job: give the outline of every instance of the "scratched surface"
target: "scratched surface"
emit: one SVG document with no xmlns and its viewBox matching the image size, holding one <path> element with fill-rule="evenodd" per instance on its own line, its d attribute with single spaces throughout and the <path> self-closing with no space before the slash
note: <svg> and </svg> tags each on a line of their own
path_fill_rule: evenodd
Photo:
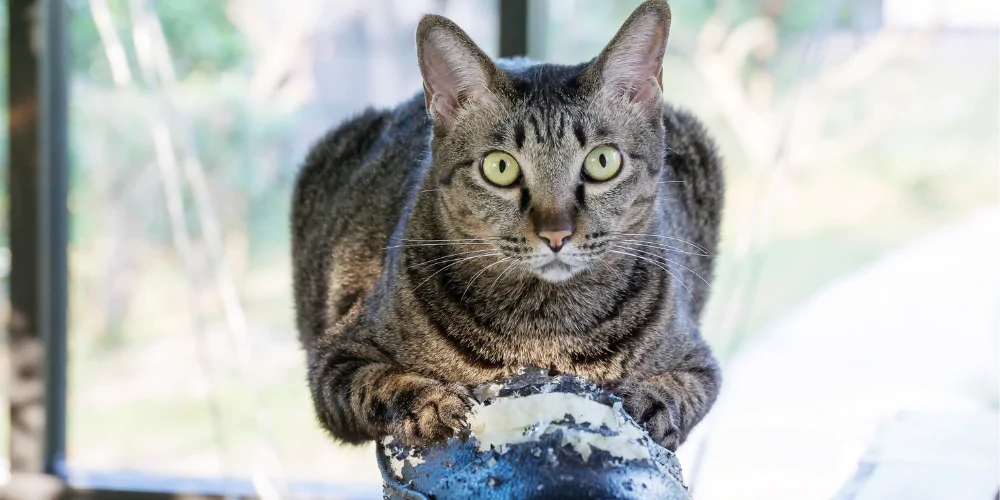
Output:
<svg viewBox="0 0 1000 500">
<path fill-rule="evenodd" d="M 559 423 L 559 428 L 542 435 L 535 441 L 507 446 L 503 453 L 493 449 L 481 452 L 475 438 L 467 431 L 441 445 L 420 449 L 408 448 L 392 443 L 379 447 L 378 457 L 385 481 L 385 497 L 391 499 L 517 498 L 521 499 L 600 498 L 688 500 L 679 465 L 673 453 L 657 445 L 650 438 L 639 441 L 651 451 L 652 460 L 623 460 L 604 450 L 594 449 L 587 460 L 571 446 L 563 445 L 561 432 L 587 428 L 586 422 L 575 422 L 570 418 Z M 493 397 L 525 397 L 539 393 L 562 392 L 587 396 L 594 401 L 613 408 L 619 399 L 580 378 L 563 375 L 551 376 L 543 370 L 528 370 L 500 383 L 483 385 L 474 392 L 481 403 L 488 404 Z M 399 474 L 392 469 L 394 460 Z M 637 425 L 630 418 L 627 425 Z"/>
</svg>

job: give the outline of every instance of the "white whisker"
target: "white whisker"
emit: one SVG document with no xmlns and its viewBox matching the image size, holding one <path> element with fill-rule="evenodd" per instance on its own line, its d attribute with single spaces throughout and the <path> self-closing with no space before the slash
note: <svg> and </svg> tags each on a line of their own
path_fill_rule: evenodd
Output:
<svg viewBox="0 0 1000 500">
<path fill-rule="evenodd" d="M 475 280 L 490 268 L 498 264 L 508 261 L 512 259 L 512 257 L 508 257 L 493 263 L 486 266 L 475 275 L 473 277 L 470 281 L 466 288 L 463 292 L 461 299 L 463 299 L 468 291 L 471 287 Z"/>
<path fill-rule="evenodd" d="M 628 247 L 627 246 L 613 245 L 621 249 L 626 249 L 638 252 L 658 258 L 662 259 L 668 263 L 673 264 L 682 268 L 692 273 L 710 287 L 711 286 L 709 282 L 703 278 L 700 274 L 681 264 L 664 256 L 642 250 L 640 249 Z"/>
<path fill-rule="evenodd" d="M 624 277 L 619 271 L 615 269 L 604 261 L 605 260 L 598 260 L 601 264 L 605 266 L 608 270 L 617 275 L 619 279 L 624 281 Z"/>
<path fill-rule="evenodd" d="M 414 287 L 412 291 L 415 292 L 418 288 L 424 284 L 432 278 L 443 271 L 463 262 L 479 258 L 488 257 L 498 255 L 503 255 L 499 252 L 495 252 L 497 253 L 467 257 L 451 263 L 432 274 L 415 287 Z"/>
<path fill-rule="evenodd" d="M 644 233 L 627 233 L 613 232 L 608 234 L 623 236 L 628 236 L 643 237 L 669 239 L 690 245 L 707 254 L 711 255 L 712 252 L 698 244 L 691 241 L 680 238 L 669 236 Z"/>
<path fill-rule="evenodd" d="M 389 239 L 400 241 L 417 242 L 443 242 L 447 243 L 452 242 L 491 241 L 501 239 L 498 237 L 476 238 L 445 239 L 419 239 L 390 236 Z"/>
<path fill-rule="evenodd" d="M 441 263 L 442 261 L 446 261 L 452 258 L 460 257 L 464 255 L 470 255 L 480 253 L 485 253 L 494 252 L 497 250 L 491 249 L 482 249 L 478 250 L 475 250 L 464 252 L 450 254 L 440 257 L 435 258 L 425 262 L 412 266 L 415 268 L 420 268 L 435 264 L 436 263 Z"/>
<path fill-rule="evenodd" d="M 429 246 L 444 246 L 483 245 L 489 245 L 493 243 L 489 242 L 474 242 L 464 243 L 461 242 L 457 243 L 426 243 L 412 244 L 394 245 L 382 248 L 385 250 L 400 248 L 428 247 Z"/>
<path fill-rule="evenodd" d="M 680 277 L 679 277 L 671 271 L 658 263 L 647 258 L 641 256 L 626 252 L 615 250 L 609 250 L 609 252 L 624 255 L 630 256 L 644 261 L 654 265 L 658 267 L 666 272 L 678 282 L 681 286 L 685 288 L 689 294 L 693 299 L 693 294 Z"/>
<path fill-rule="evenodd" d="M 517 264 L 519 263 L 516 260 L 510 264 L 494 281 L 491 285 L 490 290 L 489 288 L 489 293 L 491 293 L 493 289 L 497 284 L 501 278 Z"/>
<path fill-rule="evenodd" d="M 618 242 L 626 242 L 646 247 L 664 249 L 674 251 L 685 255 L 706 257 L 710 255 L 703 253 L 698 253 L 688 252 L 676 247 L 660 243 L 629 239 L 612 240 Z"/>
</svg>

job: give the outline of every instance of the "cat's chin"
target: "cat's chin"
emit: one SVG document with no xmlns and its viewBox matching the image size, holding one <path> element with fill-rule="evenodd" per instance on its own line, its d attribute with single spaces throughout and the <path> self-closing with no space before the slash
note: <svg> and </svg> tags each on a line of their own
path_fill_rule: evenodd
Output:
<svg viewBox="0 0 1000 500">
<path fill-rule="evenodd" d="M 542 280 L 552 283 L 559 283 L 564 282 L 570 279 L 578 273 L 580 269 L 559 261 L 553 261 L 546 264 L 540 268 L 535 270 L 535 274 Z"/>
</svg>

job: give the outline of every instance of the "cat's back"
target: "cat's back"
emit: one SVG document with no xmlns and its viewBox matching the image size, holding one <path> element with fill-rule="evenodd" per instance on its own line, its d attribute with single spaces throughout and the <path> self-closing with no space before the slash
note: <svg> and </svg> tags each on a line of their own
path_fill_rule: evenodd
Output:
<svg viewBox="0 0 1000 500">
<path fill-rule="evenodd" d="M 345 313 L 367 290 L 380 273 L 387 241 L 407 206 L 414 185 L 420 184 L 425 167 L 431 127 L 421 94 L 392 109 L 378 110 L 368 109 L 334 128 L 313 147 L 297 177 L 291 208 L 293 281 L 299 332 L 323 332 L 329 323 Z"/>
<path fill-rule="evenodd" d="M 293 199 L 293 221 L 296 239 L 299 235 L 299 225 L 313 222 L 310 217 L 315 210 L 336 201 L 348 206 L 353 199 L 351 189 L 375 176 L 402 172 L 392 161 L 407 159 L 410 166 L 422 160 L 426 154 L 430 128 L 421 96 L 417 96 L 394 108 L 377 110 L 370 108 L 336 126 L 314 145 L 297 177 Z"/>
</svg>

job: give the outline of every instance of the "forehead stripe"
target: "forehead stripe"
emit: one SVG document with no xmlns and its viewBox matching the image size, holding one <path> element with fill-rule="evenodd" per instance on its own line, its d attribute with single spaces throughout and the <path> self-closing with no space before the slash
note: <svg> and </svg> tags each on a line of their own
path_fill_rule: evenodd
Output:
<svg viewBox="0 0 1000 500">
<path fill-rule="evenodd" d="M 514 131 L 514 136 L 515 144 L 516 148 L 521 149 L 523 148 L 525 139 L 525 129 L 523 123 L 519 122 L 515 124 Z"/>
<path fill-rule="evenodd" d="M 534 130 L 536 140 L 540 145 L 543 141 L 542 132 L 538 121 L 534 115 L 529 115 L 528 118 Z"/>
<path fill-rule="evenodd" d="M 576 138 L 579 143 L 581 148 L 585 147 L 587 143 L 587 139 L 585 133 L 582 123 L 578 121 L 576 121 L 573 126 L 574 134 Z"/>
</svg>

